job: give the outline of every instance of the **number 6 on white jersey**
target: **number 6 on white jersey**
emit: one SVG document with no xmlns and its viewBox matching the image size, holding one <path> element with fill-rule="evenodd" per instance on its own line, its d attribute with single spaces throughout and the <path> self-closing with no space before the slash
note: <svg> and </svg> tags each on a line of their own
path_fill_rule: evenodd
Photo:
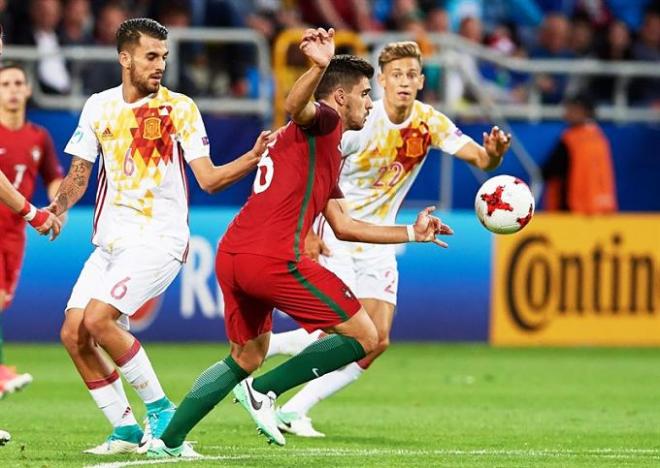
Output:
<svg viewBox="0 0 660 468">
<path fill-rule="evenodd" d="M 271 184 L 274 173 L 274 168 L 273 161 L 267 152 L 265 152 L 257 166 L 257 172 L 253 186 L 254 193 L 257 194 L 264 192 Z"/>
</svg>

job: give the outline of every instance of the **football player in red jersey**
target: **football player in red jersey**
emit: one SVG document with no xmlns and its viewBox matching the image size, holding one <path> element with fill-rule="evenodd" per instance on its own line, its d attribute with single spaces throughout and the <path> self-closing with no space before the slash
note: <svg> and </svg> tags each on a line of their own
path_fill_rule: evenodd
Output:
<svg viewBox="0 0 660 468">
<path fill-rule="evenodd" d="M 148 454 L 153 457 L 180 456 L 185 435 L 233 388 L 237 400 L 245 407 L 269 442 L 284 446 L 285 440 L 277 426 L 274 410 L 274 399 L 291 388 L 362 358 L 376 346 L 378 338 L 375 326 L 350 289 L 334 274 L 302 254 L 304 239 L 317 215 L 322 211 L 336 234 L 343 240 L 376 243 L 433 242 L 445 248 L 445 243 L 436 238 L 436 234 L 451 234 L 452 230 L 430 214 L 434 207 L 425 208 L 418 216 L 415 224 L 407 226 L 380 226 L 349 218 L 337 185 L 341 161 L 339 146 L 343 131 L 361 129 L 372 106 L 369 81 L 374 71 L 369 62 L 354 56 L 334 56 L 334 30 L 318 29 L 306 30 L 300 48 L 313 64 L 298 80 L 287 97 L 286 108 L 293 120 L 280 132 L 261 160 L 251 196 L 231 224 L 219 246 L 216 261 L 216 272 L 225 300 L 225 325 L 231 345 L 231 354 L 205 371 L 195 382 L 160 439 L 151 441 Z M 248 376 L 261 365 L 267 350 L 272 323 L 273 307 L 284 311 L 309 331 L 321 329 L 331 334 L 313 343 L 303 351 L 280 366 L 253 380 Z"/>
<path fill-rule="evenodd" d="M 26 73 L 19 65 L 6 64 L 0 68 L 0 169 L 14 188 L 25 198 L 24 205 L 32 196 L 36 181 L 37 175 L 41 175 L 51 200 L 57 190 L 63 177 L 63 171 L 59 164 L 51 137 L 45 129 L 26 120 L 26 105 L 31 92 Z M 21 213 L 4 205 L 0 205 L 0 230 L 3 234 L 0 240 L 0 313 L 10 305 L 18 282 L 25 246 L 25 221 Z M 4 364 L 2 328 L 0 323 L 0 393 L 11 393 L 22 388 L 31 382 L 32 378 L 29 374 L 17 374 L 14 368 Z"/>
</svg>

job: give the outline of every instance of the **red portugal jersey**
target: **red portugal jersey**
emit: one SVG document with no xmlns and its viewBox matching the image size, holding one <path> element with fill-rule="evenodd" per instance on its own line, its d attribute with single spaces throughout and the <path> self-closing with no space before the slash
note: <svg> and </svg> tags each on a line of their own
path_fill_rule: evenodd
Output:
<svg viewBox="0 0 660 468">
<path fill-rule="evenodd" d="M 228 228 L 219 246 L 219 250 L 230 253 L 249 253 L 289 260 L 298 261 L 303 250 L 305 237 L 316 216 L 324 209 L 329 199 L 343 197 L 337 185 L 341 162 L 340 144 L 342 133 L 342 127 L 338 113 L 326 104 L 317 104 L 317 114 L 312 126 L 305 128 L 291 122 L 281 131 L 259 163 L 252 194 Z"/>
<path fill-rule="evenodd" d="M 41 175 L 46 186 L 55 179 L 63 177 L 63 171 L 59 163 L 51 137 L 45 129 L 32 123 L 28 122 L 22 127 L 14 131 L 0 125 L 0 169 L 18 191 L 31 201 L 35 186 L 37 174 Z M 25 222 L 21 216 L 15 213 L 3 204 L 0 204 L 0 231 L 4 233 L 23 233 Z"/>
</svg>

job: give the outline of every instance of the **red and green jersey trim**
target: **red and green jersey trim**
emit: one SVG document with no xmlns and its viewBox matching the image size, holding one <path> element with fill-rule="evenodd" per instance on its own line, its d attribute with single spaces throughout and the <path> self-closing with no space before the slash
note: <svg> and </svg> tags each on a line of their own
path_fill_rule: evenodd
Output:
<svg viewBox="0 0 660 468">
<path fill-rule="evenodd" d="M 301 234 L 304 224 L 306 210 L 312 194 L 314 181 L 316 162 L 316 137 L 306 134 L 309 152 L 308 165 L 308 171 L 306 187 L 300 211 L 296 229 L 294 236 L 294 251 L 296 263 L 300 260 L 301 251 L 300 250 Z"/>
<path fill-rule="evenodd" d="M 325 304 L 344 321 L 348 320 L 350 317 L 334 300 L 325 294 L 315 286 L 298 270 L 296 262 L 288 262 L 288 270 L 300 284 L 312 294 Z"/>
</svg>

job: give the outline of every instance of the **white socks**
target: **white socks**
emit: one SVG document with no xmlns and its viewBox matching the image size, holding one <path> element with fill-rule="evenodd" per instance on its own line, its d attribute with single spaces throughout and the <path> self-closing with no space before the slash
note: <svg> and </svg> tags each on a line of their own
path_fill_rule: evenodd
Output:
<svg viewBox="0 0 660 468">
<path fill-rule="evenodd" d="M 145 404 L 151 403 L 166 397 L 163 390 L 147 355 L 137 339 L 136 339 L 129 351 L 115 362 L 124 376 L 138 394 Z"/>
<path fill-rule="evenodd" d="M 309 334 L 305 329 L 301 328 L 292 331 L 272 334 L 271 333 L 269 347 L 265 358 L 267 359 L 275 355 L 283 354 L 292 356 L 297 354 L 318 339 L 318 336 L 323 332 L 319 330 Z"/>
<path fill-rule="evenodd" d="M 118 373 L 115 370 L 108 378 L 90 382 L 86 382 L 89 392 L 99 408 L 104 414 L 113 427 L 133 425 L 138 425 L 131 408 L 126 399 Z M 119 386 L 120 391 L 116 390 Z"/>
<path fill-rule="evenodd" d="M 340 390 L 359 378 L 364 371 L 355 361 L 341 369 L 331 372 L 309 382 L 282 407 L 282 412 L 294 412 L 301 416 L 305 416 L 312 407 L 322 400 L 327 398 Z"/>
</svg>

